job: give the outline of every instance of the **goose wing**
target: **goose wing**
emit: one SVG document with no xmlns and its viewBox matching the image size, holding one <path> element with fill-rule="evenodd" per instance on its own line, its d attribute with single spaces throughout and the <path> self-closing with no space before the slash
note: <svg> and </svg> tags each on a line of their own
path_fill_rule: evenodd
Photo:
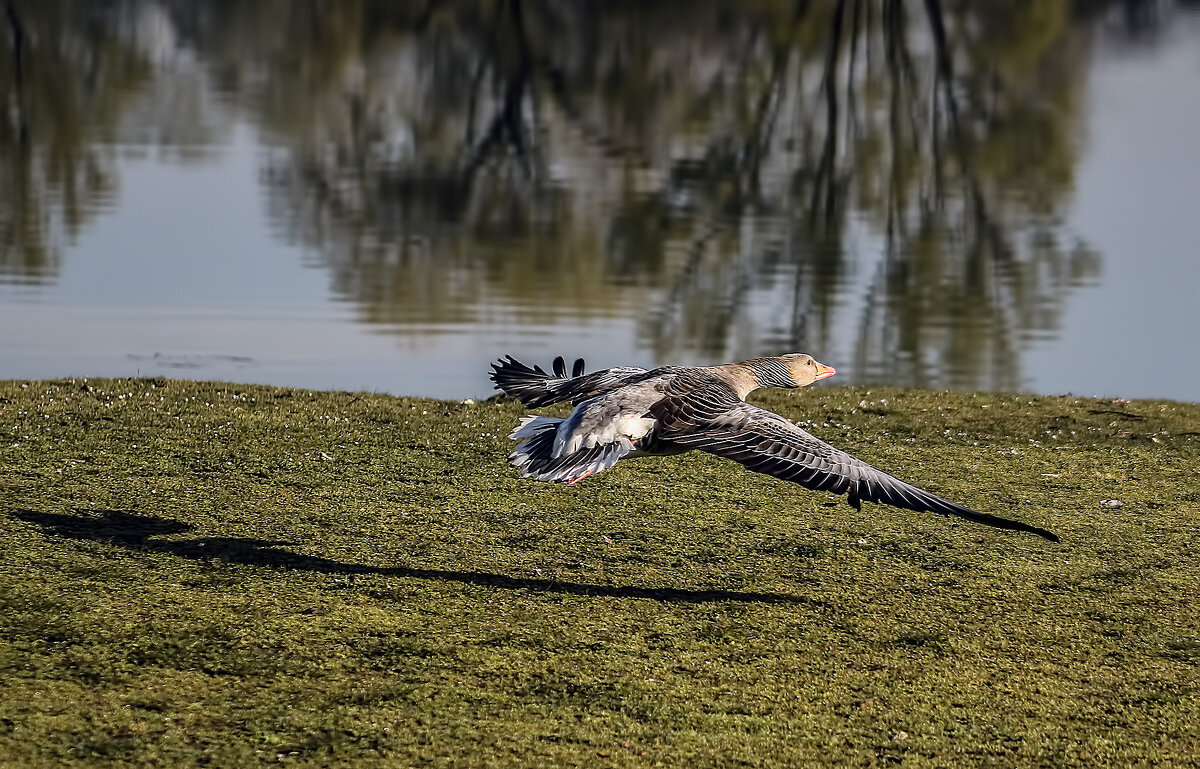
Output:
<svg viewBox="0 0 1200 769">
<path fill-rule="evenodd" d="M 559 355 L 552 364 L 553 375 L 549 374 L 539 365 L 527 366 L 509 355 L 492 365 L 490 376 L 496 388 L 511 396 L 516 397 L 529 409 L 569 400 L 576 404 L 586 399 L 619 388 L 638 376 L 647 373 L 645 369 L 633 367 L 616 367 L 584 374 L 584 359 L 579 358 L 573 364 L 570 376 L 567 376 L 566 361 Z"/>
<path fill-rule="evenodd" d="M 651 414 L 658 422 L 657 437 L 683 447 L 697 449 L 738 462 L 750 470 L 797 483 L 809 489 L 848 494 L 850 503 L 858 508 L 862 500 L 887 504 L 919 512 L 928 512 L 959 517 L 994 527 L 1029 532 L 1053 541 L 1059 540 L 1052 532 L 1017 521 L 978 512 L 946 500 L 886 473 L 821 440 L 779 415 L 737 399 L 722 387 L 697 389 L 685 395 L 668 396 L 651 408 Z"/>
</svg>

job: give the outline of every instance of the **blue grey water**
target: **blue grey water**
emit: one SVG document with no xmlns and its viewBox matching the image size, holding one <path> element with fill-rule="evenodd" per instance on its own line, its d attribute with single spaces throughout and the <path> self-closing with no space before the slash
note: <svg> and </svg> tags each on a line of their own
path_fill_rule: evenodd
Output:
<svg viewBox="0 0 1200 769">
<path fill-rule="evenodd" d="M 487 362 L 507 352 L 544 365 L 556 354 L 587 357 L 590 366 L 716 362 L 801 349 L 838 369 L 837 382 L 1200 400 L 1200 358 L 1192 341 L 1200 327 L 1200 150 L 1200 13 L 1184 3 L 1043 4 L 1056 12 L 989 25 L 996 39 L 968 39 L 973 20 L 949 20 L 949 72 L 940 69 L 936 28 L 913 2 L 904 30 L 870 18 L 842 19 L 847 36 L 816 35 L 833 23 L 817 11 L 784 34 L 775 20 L 728 8 L 682 23 L 621 8 L 478 20 L 469 8 L 433 23 L 368 3 L 328 14 L 318 40 L 296 43 L 294 9 L 267 5 L 254 12 L 147 0 L 71 14 L 26 5 L 19 32 L 0 36 L 0 93 L 8 116 L 0 144 L 0 378 L 164 376 L 456 398 L 488 396 Z"/>
</svg>

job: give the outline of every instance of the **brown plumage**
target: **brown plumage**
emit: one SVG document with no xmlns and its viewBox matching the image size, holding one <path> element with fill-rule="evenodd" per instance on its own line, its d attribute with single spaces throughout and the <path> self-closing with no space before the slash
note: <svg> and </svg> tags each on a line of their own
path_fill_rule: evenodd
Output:
<svg viewBox="0 0 1200 769">
<path fill-rule="evenodd" d="M 1028 532 L 1056 542 L 1059 538 L 1048 530 L 966 508 L 905 482 L 827 444 L 780 415 L 745 402 L 746 394 L 763 387 L 799 388 L 833 375 L 834 370 L 801 353 L 708 367 L 616 368 L 585 374 L 582 359 L 577 360 L 569 377 L 562 357 L 555 359 L 552 376 L 539 367 L 528 367 L 509 356 L 493 365 L 491 377 L 499 389 L 531 408 L 570 400 L 576 407 L 566 419 L 541 416 L 525 416 L 509 437 L 523 440 L 508 458 L 527 477 L 573 483 L 609 468 L 626 456 L 675 454 L 696 449 L 736 461 L 748 469 L 793 482 L 810 489 L 848 495 L 849 504 L 860 509 L 862 501 L 877 502 L 915 511 L 955 516 L 991 526 Z"/>
</svg>

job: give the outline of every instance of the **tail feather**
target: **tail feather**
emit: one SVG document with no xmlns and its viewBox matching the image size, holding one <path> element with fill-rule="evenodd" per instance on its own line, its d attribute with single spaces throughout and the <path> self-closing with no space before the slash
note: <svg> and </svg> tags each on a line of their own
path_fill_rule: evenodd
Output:
<svg viewBox="0 0 1200 769">
<path fill-rule="evenodd" d="M 520 425 L 509 437 L 527 439 L 516 447 L 509 457 L 510 462 L 525 476 L 538 480 L 572 482 L 609 468 L 633 449 L 632 443 L 624 437 L 613 443 L 598 444 L 555 457 L 554 448 L 558 427 L 565 420 L 549 417 L 537 416 L 523 418 Z"/>
</svg>

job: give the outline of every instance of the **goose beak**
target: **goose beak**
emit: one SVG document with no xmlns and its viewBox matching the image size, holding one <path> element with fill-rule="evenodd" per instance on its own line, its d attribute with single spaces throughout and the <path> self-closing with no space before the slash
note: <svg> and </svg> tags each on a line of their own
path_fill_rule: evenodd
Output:
<svg viewBox="0 0 1200 769">
<path fill-rule="evenodd" d="M 814 381 L 818 381 L 833 376 L 836 372 L 834 368 L 817 362 L 817 374 Z"/>
</svg>

